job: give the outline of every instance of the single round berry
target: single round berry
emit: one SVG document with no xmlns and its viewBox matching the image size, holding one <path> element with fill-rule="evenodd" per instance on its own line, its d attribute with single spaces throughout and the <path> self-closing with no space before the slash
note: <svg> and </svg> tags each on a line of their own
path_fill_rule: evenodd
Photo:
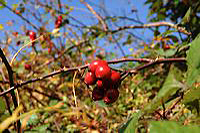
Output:
<svg viewBox="0 0 200 133">
<path fill-rule="evenodd" d="M 113 70 L 111 72 L 111 80 L 113 84 L 118 83 L 119 82 L 121 77 L 120 75 L 121 74 Z"/>
<path fill-rule="evenodd" d="M 111 77 L 111 70 L 109 66 L 104 65 L 102 66 L 98 66 L 96 69 L 95 74 L 97 78 L 102 79 L 104 80 L 112 78 Z"/>
<path fill-rule="evenodd" d="M 29 36 L 31 40 L 37 39 L 36 38 L 36 33 L 32 31 L 29 31 Z"/>
<path fill-rule="evenodd" d="M 103 81 L 101 80 L 97 80 L 97 87 L 102 88 L 103 86 Z"/>
<path fill-rule="evenodd" d="M 95 87 L 92 92 L 92 98 L 94 101 L 101 100 L 103 99 L 104 95 L 104 90 L 102 89 L 97 88 L 99 87 Z"/>
<path fill-rule="evenodd" d="M 36 38 L 36 33 L 32 31 L 29 31 L 29 37 L 31 41 L 35 40 Z M 32 46 L 34 46 L 35 42 L 32 42 Z"/>
<path fill-rule="evenodd" d="M 118 89 L 114 89 L 112 88 L 107 90 L 105 95 L 103 99 L 104 101 L 104 103 L 109 104 L 114 102 L 118 99 L 119 95 L 119 93 Z"/>
<path fill-rule="evenodd" d="M 164 48 L 165 50 L 170 49 L 170 46 L 168 44 L 164 46 Z"/>
<path fill-rule="evenodd" d="M 87 85 L 94 85 L 96 83 L 96 79 L 95 75 L 91 72 L 87 72 L 85 76 L 84 81 Z"/>
<path fill-rule="evenodd" d="M 60 16 L 62 15 L 58 16 L 57 20 L 63 21 L 62 20 L 62 16 Z"/>
<path fill-rule="evenodd" d="M 56 20 L 55 23 L 55 28 L 60 28 L 62 24 L 62 21 L 60 20 Z"/>
<path fill-rule="evenodd" d="M 25 64 L 24 67 L 26 70 L 31 70 L 31 65 L 29 64 Z"/>
<path fill-rule="evenodd" d="M 97 67 L 100 66 L 104 66 L 102 65 L 108 66 L 107 62 L 103 60 L 95 60 L 91 62 L 89 66 L 89 70 L 93 73 L 95 73 Z"/>
</svg>

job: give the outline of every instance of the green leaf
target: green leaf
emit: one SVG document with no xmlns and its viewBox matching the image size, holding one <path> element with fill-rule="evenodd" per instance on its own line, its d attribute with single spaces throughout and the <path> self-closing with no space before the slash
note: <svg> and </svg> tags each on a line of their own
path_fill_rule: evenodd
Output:
<svg viewBox="0 0 200 133">
<path fill-rule="evenodd" d="M 131 121 L 128 121 L 128 124 L 126 130 L 125 128 L 125 133 L 134 133 L 136 131 L 138 123 L 139 118 L 141 117 L 142 113 L 140 110 L 139 112 L 135 113 L 132 117 Z"/>
<path fill-rule="evenodd" d="M 195 133 L 199 133 L 200 131 L 200 127 L 198 126 L 190 125 L 192 126 L 185 126 L 181 125 L 176 122 L 172 121 L 151 121 L 149 127 L 149 132 L 152 133 L 160 133 L 158 132 L 167 133 L 188 133 L 190 132 Z"/>
<path fill-rule="evenodd" d="M 179 70 L 177 68 L 173 67 L 172 67 L 164 83 L 162 88 L 160 90 L 155 98 L 153 99 L 151 103 L 147 105 L 144 109 L 145 111 L 150 113 L 151 112 L 158 108 L 161 104 L 161 100 L 162 101 L 164 102 L 168 100 L 168 98 L 174 94 L 175 94 L 176 91 L 183 86 L 182 83 L 176 80 L 175 75 L 175 73 L 177 77 L 179 74 Z"/>
<path fill-rule="evenodd" d="M 6 105 L 2 97 L 0 97 L 0 115 L 2 112 L 3 114 L 6 109 Z"/>
<path fill-rule="evenodd" d="M 156 51 L 158 55 L 167 57 L 172 56 L 176 53 L 176 49 L 169 49 L 165 51 L 162 49 L 160 49 Z"/>
<path fill-rule="evenodd" d="M 99 100 L 98 102 L 97 100 L 97 104 L 101 107 L 111 107 L 112 104 L 105 104 L 103 100 Z"/>
<path fill-rule="evenodd" d="M 187 61 L 188 69 L 187 73 L 187 77 L 186 81 L 189 86 L 191 86 L 195 81 L 196 83 L 197 79 L 200 79 L 200 52 L 199 54 L 200 48 L 200 33 L 195 39 L 195 40 L 191 42 L 189 52 L 188 51 L 186 59 Z"/>
<path fill-rule="evenodd" d="M 0 0 L 0 10 L 1 9 L 5 8 L 4 7 L 1 3 L 4 3 L 2 4 L 6 5 L 6 2 L 4 0 Z"/>
<path fill-rule="evenodd" d="M 199 96 L 200 92 L 200 87 L 196 88 L 193 87 L 193 88 L 189 90 L 190 91 L 186 93 L 183 98 L 183 103 L 188 103 L 193 101 L 197 99 L 200 99 L 200 94 Z"/>
<path fill-rule="evenodd" d="M 37 125 L 35 124 L 39 123 L 40 120 L 39 119 L 37 115 L 35 114 L 33 115 L 29 118 L 29 119 L 27 123 L 29 125 Z"/>
<path fill-rule="evenodd" d="M 49 124 L 44 124 L 46 125 L 42 125 L 37 127 L 33 129 L 33 131 L 40 132 L 47 132 L 47 128 L 49 127 Z"/>
<path fill-rule="evenodd" d="M 181 21 L 181 24 L 184 24 L 189 22 L 191 18 L 192 8 L 190 7 Z"/>
<path fill-rule="evenodd" d="M 49 106 L 53 106 L 57 104 L 58 104 L 58 100 L 51 100 L 49 104 Z"/>
</svg>

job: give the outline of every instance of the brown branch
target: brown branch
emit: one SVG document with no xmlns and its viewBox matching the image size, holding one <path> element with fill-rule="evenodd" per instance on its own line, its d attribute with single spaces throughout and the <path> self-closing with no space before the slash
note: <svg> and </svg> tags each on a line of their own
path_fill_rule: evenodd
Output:
<svg viewBox="0 0 200 133">
<path fill-rule="evenodd" d="M 145 64 L 142 66 L 137 67 L 134 69 L 130 70 L 130 73 L 135 73 L 136 72 L 144 69 L 151 66 L 162 63 L 166 63 L 179 62 L 186 62 L 186 59 L 184 58 L 165 58 L 167 59 L 163 58 L 158 59 L 152 60 L 150 62 Z"/>
<path fill-rule="evenodd" d="M 11 67 L 4 54 L 1 48 L 0 49 L 0 55 L 4 64 L 5 64 L 6 68 L 8 72 L 10 85 L 11 88 L 15 86 L 14 85 L 13 72 Z M 14 105 L 15 110 L 18 106 L 17 98 L 16 97 L 14 90 L 12 90 L 10 91 L 12 99 L 14 104 Z M 17 123 L 17 131 L 20 132 L 21 126 L 20 120 L 18 120 Z"/>
<path fill-rule="evenodd" d="M 9 81 L 7 81 L 1 80 L 0 83 L 3 84 L 9 84 Z"/>
<path fill-rule="evenodd" d="M 187 30 L 183 27 L 180 27 L 175 24 L 168 22 L 156 22 L 147 24 L 139 25 L 133 25 L 120 27 L 115 30 L 111 31 L 112 34 L 113 32 L 113 34 L 120 31 L 128 29 L 132 29 L 145 28 L 157 27 L 164 26 L 168 26 L 173 28 L 179 31 L 180 32 L 181 32 L 187 35 L 191 35 L 191 32 L 185 31 Z"/>
<path fill-rule="evenodd" d="M 108 27 L 104 20 L 101 16 L 99 16 L 101 15 L 96 12 L 95 11 L 90 5 L 83 0 L 80 1 L 91 11 L 91 13 L 95 15 L 98 20 L 99 20 L 103 27 L 104 31 L 108 31 Z"/>
<path fill-rule="evenodd" d="M 129 71 L 128 73 L 131 74 L 135 74 L 139 71 L 153 65 L 161 63 L 165 63 L 180 62 L 184 62 L 187 60 L 184 58 L 170 58 L 162 59 L 164 58 L 158 59 L 154 59 L 156 60 L 151 59 L 147 59 L 141 58 L 140 59 L 136 58 L 123 58 L 121 59 L 117 59 L 112 61 L 108 61 L 109 64 L 111 64 L 125 62 L 129 61 L 144 62 L 148 62 L 144 65 L 139 67 L 136 67 L 136 68 Z M 52 77 L 61 73 L 65 73 L 72 72 L 83 69 L 87 68 L 89 64 L 85 64 L 87 65 L 83 65 L 78 67 L 67 68 L 63 68 L 57 71 L 51 73 L 42 77 L 40 77 L 26 81 L 25 81 L 21 83 L 17 84 L 14 86 L 1 93 L 0 92 L 0 96 L 2 96 L 8 93 L 9 93 L 17 88 L 34 82 L 43 80 L 47 78 Z"/>
<path fill-rule="evenodd" d="M 117 59 L 110 61 L 107 62 L 111 64 L 126 62 L 134 61 L 137 62 L 152 62 L 153 60 L 153 59 L 139 58 L 120 58 L 122 59 Z"/>
</svg>

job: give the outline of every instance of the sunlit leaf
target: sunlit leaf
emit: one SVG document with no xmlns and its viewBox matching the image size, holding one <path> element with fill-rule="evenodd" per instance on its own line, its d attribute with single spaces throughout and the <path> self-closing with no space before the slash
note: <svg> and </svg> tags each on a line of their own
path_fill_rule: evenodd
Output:
<svg viewBox="0 0 200 133">
<path fill-rule="evenodd" d="M 195 40 L 191 42 L 189 52 L 187 54 L 187 59 L 186 57 L 188 67 L 187 76 L 187 80 L 186 80 L 188 85 L 191 86 L 195 81 L 196 83 L 197 79 L 200 79 L 200 52 L 199 54 L 200 48 L 200 35 L 198 35 L 195 39 Z"/>
<path fill-rule="evenodd" d="M 187 103 L 195 100 L 196 99 L 200 99 L 200 94 L 199 96 L 200 92 L 200 87 L 194 88 L 193 86 L 192 89 L 191 89 L 184 95 L 183 99 L 183 103 Z"/>
<path fill-rule="evenodd" d="M 0 30 L 3 30 L 4 28 L 3 24 L 0 24 Z"/>
<path fill-rule="evenodd" d="M 122 129 L 119 131 L 127 133 L 135 132 L 137 128 L 139 118 L 141 117 L 142 113 L 141 111 L 140 111 L 136 113 L 132 116 L 131 120 L 127 122 L 124 126 L 126 127 L 124 131 L 123 129 L 125 127 L 122 127 Z"/>
<path fill-rule="evenodd" d="M 189 22 L 191 18 L 192 8 L 190 7 L 187 11 L 185 15 L 181 21 L 181 23 L 183 23 L 184 24 Z"/>
<path fill-rule="evenodd" d="M 195 133 L 199 133 L 200 131 L 200 127 L 198 126 L 190 125 L 192 126 L 184 126 L 174 121 L 153 121 L 151 122 L 150 123 L 149 128 L 149 132 L 152 133 L 160 133 L 158 132 L 167 133 L 188 133 L 190 132 Z"/>
<path fill-rule="evenodd" d="M 8 4 L 4 1 L 6 0 L 0 0 L 0 9 L 4 8 L 4 7 L 1 3 L 5 4 L 4 5 Z"/>
</svg>

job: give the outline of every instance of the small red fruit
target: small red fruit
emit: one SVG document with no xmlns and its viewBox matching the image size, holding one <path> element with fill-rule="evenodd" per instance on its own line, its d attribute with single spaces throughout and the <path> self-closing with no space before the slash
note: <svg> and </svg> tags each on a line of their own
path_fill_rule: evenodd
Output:
<svg viewBox="0 0 200 133">
<path fill-rule="evenodd" d="M 26 70 L 31 70 L 31 65 L 29 64 L 25 64 L 24 67 Z"/>
<path fill-rule="evenodd" d="M 104 90 L 102 89 L 97 88 L 99 87 L 95 87 L 93 90 L 92 94 L 92 98 L 94 101 L 101 100 L 103 99 L 104 95 Z"/>
<path fill-rule="evenodd" d="M 104 66 L 99 66 L 97 67 L 95 72 L 96 78 L 103 79 L 104 80 L 112 78 L 111 77 L 111 70 L 109 66 L 103 65 Z"/>
<path fill-rule="evenodd" d="M 102 80 L 98 80 L 97 83 L 98 88 L 102 88 L 103 87 L 103 83 Z"/>
<path fill-rule="evenodd" d="M 104 103 L 109 104 L 114 102 L 118 99 L 119 95 L 119 93 L 118 89 L 112 89 L 114 88 L 107 90 L 107 91 L 103 99 L 104 101 Z"/>
<path fill-rule="evenodd" d="M 36 33 L 32 31 L 29 31 L 29 37 L 31 41 L 35 40 L 36 38 Z M 32 46 L 34 46 L 35 42 L 34 43 L 33 41 Z"/>
<path fill-rule="evenodd" d="M 89 66 L 89 70 L 93 73 L 95 73 L 97 67 L 100 66 L 104 66 L 102 65 L 108 66 L 107 62 L 103 60 L 95 60 L 91 62 Z"/>
<path fill-rule="evenodd" d="M 60 28 L 62 24 L 62 21 L 60 20 L 56 20 L 55 23 L 55 28 Z"/>
<path fill-rule="evenodd" d="M 118 83 L 120 79 L 121 78 L 120 73 L 117 72 L 113 70 L 111 72 L 111 80 L 113 84 Z"/>
<path fill-rule="evenodd" d="M 19 15 L 22 13 L 18 10 L 15 10 L 15 13 Z"/>
<path fill-rule="evenodd" d="M 87 72 L 85 76 L 84 81 L 87 85 L 94 85 L 96 83 L 96 79 L 95 75 L 91 72 Z"/>
<path fill-rule="evenodd" d="M 167 43 L 164 47 L 165 50 L 170 49 L 170 47 Z"/>
<path fill-rule="evenodd" d="M 60 16 L 62 15 L 58 16 L 57 20 L 63 21 L 62 20 L 62 16 Z"/>
</svg>

